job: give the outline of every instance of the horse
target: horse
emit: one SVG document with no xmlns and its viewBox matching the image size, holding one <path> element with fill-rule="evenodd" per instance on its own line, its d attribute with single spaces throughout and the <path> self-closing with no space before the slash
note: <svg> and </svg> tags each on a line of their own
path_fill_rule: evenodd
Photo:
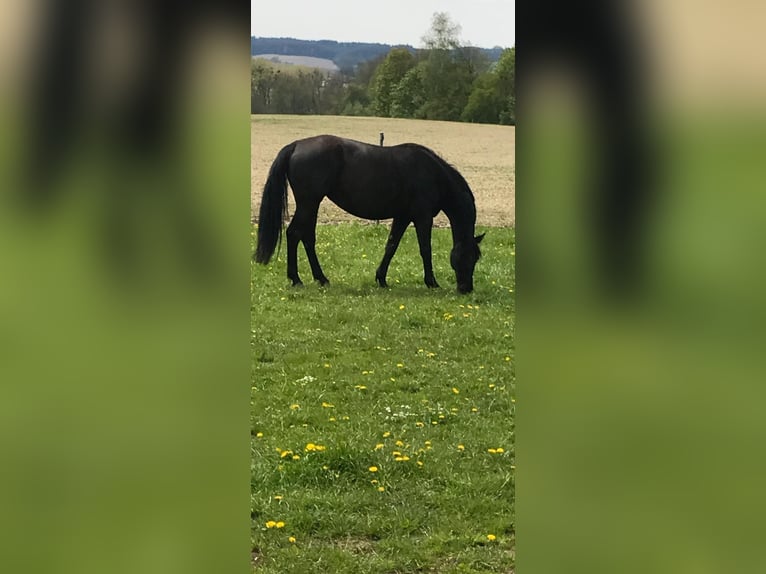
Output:
<svg viewBox="0 0 766 574">
<path fill-rule="evenodd" d="M 428 288 L 438 288 L 432 265 L 431 236 L 434 217 L 442 210 L 450 221 L 453 243 L 449 261 L 455 273 L 458 292 L 464 294 L 472 292 L 474 268 L 481 255 L 479 246 L 485 234 L 474 236 L 476 217 L 474 196 L 463 176 L 451 165 L 429 148 L 412 142 L 384 147 L 330 135 L 321 135 L 294 141 L 283 147 L 274 160 L 264 187 L 259 214 L 256 250 L 252 258 L 258 263 L 267 265 L 281 239 L 283 222 L 287 216 L 287 184 L 289 180 L 296 203 L 295 213 L 287 228 L 287 275 L 293 286 L 302 285 L 297 266 L 297 245 L 303 243 L 314 279 L 322 285 L 330 283 L 319 264 L 315 248 L 315 235 L 319 205 L 325 197 L 350 214 L 368 220 L 393 219 L 382 260 L 376 271 L 375 278 L 378 286 L 387 287 L 386 277 L 390 263 L 409 224 L 414 223 L 424 268 L 424 282 Z"/>
</svg>

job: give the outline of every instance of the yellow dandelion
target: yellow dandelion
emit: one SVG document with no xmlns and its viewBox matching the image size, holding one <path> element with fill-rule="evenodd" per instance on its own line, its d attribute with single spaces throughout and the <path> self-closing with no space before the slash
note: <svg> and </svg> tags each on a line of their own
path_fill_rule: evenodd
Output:
<svg viewBox="0 0 766 574">
<path fill-rule="evenodd" d="M 316 450 L 316 445 L 313 443 L 307 443 L 304 450 L 307 452 L 313 451 Z"/>
<path fill-rule="evenodd" d="M 324 363 L 324 368 L 329 368 L 332 366 L 328 363 Z"/>
<path fill-rule="evenodd" d="M 492 383 L 491 382 L 488 386 L 488 388 L 492 389 L 495 388 L 496 385 Z"/>
<path fill-rule="evenodd" d="M 430 440 L 425 441 L 425 446 L 430 447 L 432 444 Z"/>
<path fill-rule="evenodd" d="M 380 450 L 385 447 L 383 443 L 377 443 L 374 448 L 374 450 Z"/>
<path fill-rule="evenodd" d="M 397 457 L 401 456 L 401 452 L 397 451 L 393 451 L 391 454 L 393 455 L 391 456 Z"/>
<path fill-rule="evenodd" d="M 270 529 L 275 527 L 277 523 L 275 521 L 271 520 L 265 523 L 266 528 L 268 528 Z"/>
<path fill-rule="evenodd" d="M 284 498 L 283 497 L 282 495 L 276 495 L 272 498 L 274 498 L 274 500 L 280 501 Z"/>
<path fill-rule="evenodd" d="M 478 412 L 478 408 L 476 407 L 472 407 L 471 410 L 471 412 Z"/>
<path fill-rule="evenodd" d="M 496 540 L 496 536 L 493 534 L 487 534 L 486 538 L 487 538 L 488 541 L 494 541 Z"/>
<path fill-rule="evenodd" d="M 374 473 L 379 471 L 377 470 L 379 470 L 377 466 L 371 466 L 368 468 L 369 472 L 370 472 Z"/>
<path fill-rule="evenodd" d="M 355 385 L 355 388 L 359 390 L 366 390 L 367 388 L 366 386 L 362 385 Z"/>
<path fill-rule="evenodd" d="M 385 490 L 386 489 L 382 486 L 380 486 L 376 489 L 380 492 L 384 492 Z"/>
<path fill-rule="evenodd" d="M 277 523 L 276 521 L 275 527 L 279 529 L 284 527 L 285 525 L 286 524 L 282 521 L 278 521 Z"/>
<path fill-rule="evenodd" d="M 285 450 L 280 452 L 280 458 L 284 458 L 293 453 L 289 450 Z"/>
<path fill-rule="evenodd" d="M 294 536 L 290 536 L 288 539 L 289 542 L 293 544 L 296 542 L 296 538 Z"/>
<path fill-rule="evenodd" d="M 399 368 L 402 368 L 404 366 L 403 363 L 398 363 L 395 365 Z"/>
<path fill-rule="evenodd" d="M 301 458 L 300 455 L 296 454 L 295 454 L 292 456 L 292 460 L 299 460 Z"/>
<path fill-rule="evenodd" d="M 498 447 L 496 450 L 496 453 L 501 454 L 505 451 L 504 450 L 502 447 Z"/>
<path fill-rule="evenodd" d="M 290 407 L 291 410 L 297 410 L 301 408 L 299 404 L 291 404 Z"/>
<path fill-rule="evenodd" d="M 400 304 L 399 309 L 399 310 L 403 310 L 405 309 L 405 305 L 404 304 Z"/>
<path fill-rule="evenodd" d="M 422 428 L 426 425 L 423 422 L 419 421 L 418 421 L 415 423 L 416 427 Z"/>
<path fill-rule="evenodd" d="M 323 401 L 321 405 L 324 408 L 334 408 L 334 405 L 330 403 L 326 402 Z"/>
<path fill-rule="evenodd" d="M 489 448 L 488 450 L 487 448 L 488 453 L 492 454 L 496 454 L 497 452 L 497 450 L 493 448 Z"/>
<path fill-rule="evenodd" d="M 424 463 L 421 461 L 417 461 L 417 465 L 420 467 L 423 467 Z"/>
<path fill-rule="evenodd" d="M 384 437 L 382 438 L 387 438 L 391 436 L 391 432 L 389 431 L 385 431 L 382 436 Z"/>
<path fill-rule="evenodd" d="M 511 360 L 510 356 L 507 356 L 503 359 L 507 362 L 510 362 Z"/>
<path fill-rule="evenodd" d="M 331 417 L 327 420 L 329 420 L 329 422 L 336 422 L 336 418 L 335 417 Z"/>
<path fill-rule="evenodd" d="M 452 391 L 454 394 L 459 394 L 460 390 L 455 387 L 454 388 L 453 386 Z"/>
<path fill-rule="evenodd" d="M 456 446 L 459 451 L 463 451 L 465 450 L 465 446 L 463 444 L 460 444 Z"/>
<path fill-rule="evenodd" d="M 256 438 L 262 438 L 264 436 L 262 432 L 258 432 L 256 435 Z"/>
<path fill-rule="evenodd" d="M 374 485 L 378 484 L 379 481 L 377 479 L 373 479 L 369 482 Z"/>
<path fill-rule="evenodd" d="M 404 445 L 403 441 L 399 440 L 398 439 L 395 443 L 396 446 L 400 447 L 404 447 Z"/>
</svg>

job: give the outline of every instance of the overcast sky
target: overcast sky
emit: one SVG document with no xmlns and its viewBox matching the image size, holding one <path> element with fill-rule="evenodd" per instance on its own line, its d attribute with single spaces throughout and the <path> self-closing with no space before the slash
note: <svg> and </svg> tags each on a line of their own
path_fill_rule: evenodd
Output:
<svg viewBox="0 0 766 574">
<path fill-rule="evenodd" d="M 515 44 L 515 0 L 275 0 L 251 0 L 251 35 L 265 37 L 291 37 L 311 40 L 326 39 L 344 42 L 376 42 L 388 44 L 409 44 L 415 47 L 422 47 L 421 37 L 429 30 L 434 11 L 447 12 L 453 21 L 461 25 L 461 40 L 474 46 L 489 48 L 496 46 L 511 47 Z"/>
</svg>

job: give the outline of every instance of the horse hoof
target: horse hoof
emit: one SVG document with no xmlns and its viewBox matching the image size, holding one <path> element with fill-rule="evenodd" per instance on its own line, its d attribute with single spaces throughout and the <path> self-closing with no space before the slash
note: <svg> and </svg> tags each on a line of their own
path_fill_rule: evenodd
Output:
<svg viewBox="0 0 766 574">
<path fill-rule="evenodd" d="M 329 281 L 327 278 L 322 278 L 317 280 L 322 287 L 327 286 L 328 286 L 330 282 Z"/>
<path fill-rule="evenodd" d="M 295 287 L 303 287 L 303 284 L 301 280 L 293 280 L 292 282 L 292 286 Z"/>
<path fill-rule="evenodd" d="M 376 277 L 376 281 L 381 288 L 387 288 L 388 286 L 386 281 L 384 278 Z"/>
</svg>

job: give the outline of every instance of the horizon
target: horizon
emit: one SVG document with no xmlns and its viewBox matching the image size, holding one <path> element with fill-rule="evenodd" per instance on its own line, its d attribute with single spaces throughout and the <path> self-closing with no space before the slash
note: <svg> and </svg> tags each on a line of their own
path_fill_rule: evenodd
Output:
<svg viewBox="0 0 766 574">
<path fill-rule="evenodd" d="M 277 39 L 293 40 L 311 42 L 334 42 L 340 44 L 372 44 L 396 47 L 409 47 L 415 49 L 423 49 L 413 45 L 400 43 L 394 44 L 383 42 L 353 41 L 342 41 L 329 38 L 311 39 L 295 37 L 296 36 L 258 36 L 251 33 L 251 39 L 279 40 Z M 470 44 L 470 47 L 489 50 L 499 48 L 504 49 L 516 47 L 514 46 L 504 46 L 500 45 L 490 46 L 481 46 Z"/>
</svg>

